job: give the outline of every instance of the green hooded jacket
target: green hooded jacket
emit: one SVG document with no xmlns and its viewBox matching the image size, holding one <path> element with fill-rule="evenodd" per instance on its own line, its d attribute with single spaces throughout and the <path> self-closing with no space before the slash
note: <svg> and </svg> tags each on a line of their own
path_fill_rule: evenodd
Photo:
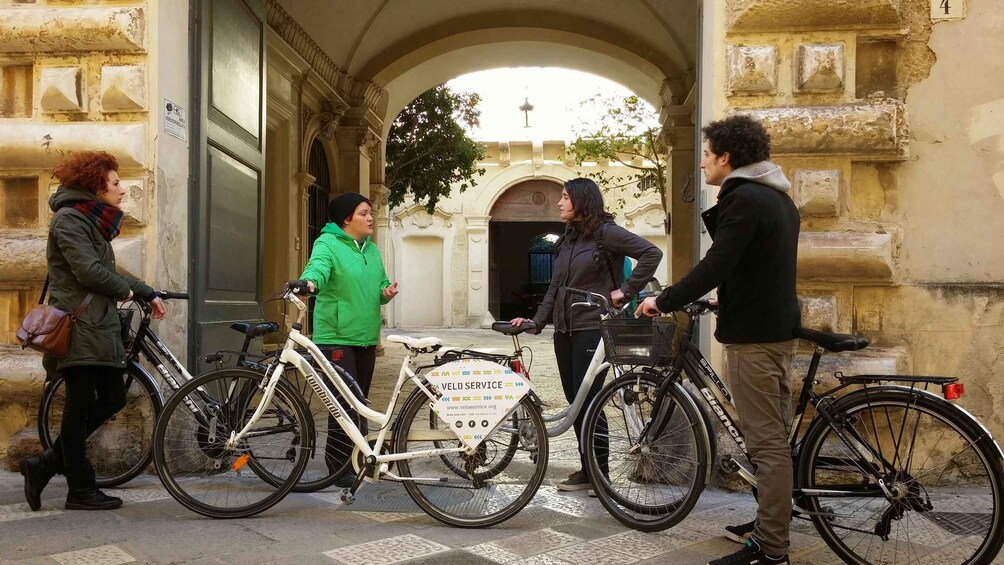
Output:
<svg viewBox="0 0 1004 565">
<path fill-rule="evenodd" d="M 383 300 L 383 289 L 390 285 L 378 250 L 369 237 L 364 240 L 361 247 L 335 223 L 327 223 L 314 243 L 310 258 L 300 278 L 313 282 L 318 293 L 313 316 L 313 341 L 318 344 L 331 345 L 369 346 L 378 344 L 381 323 L 380 306 L 390 300 Z"/>
<path fill-rule="evenodd" d="M 73 326 L 67 357 L 59 359 L 46 355 L 42 363 L 48 371 L 55 371 L 78 365 L 95 365 L 125 367 L 125 356 L 116 301 L 127 298 L 130 290 L 137 296 L 147 297 L 155 290 L 140 281 L 116 272 L 115 257 L 111 243 L 104 239 L 95 224 L 82 213 L 73 208 L 74 203 L 97 200 L 93 193 L 61 185 L 49 200 L 49 207 L 54 212 L 47 239 L 47 267 L 50 280 L 48 304 L 70 312 L 75 311 L 89 292 L 94 294 L 92 301 Z"/>
</svg>

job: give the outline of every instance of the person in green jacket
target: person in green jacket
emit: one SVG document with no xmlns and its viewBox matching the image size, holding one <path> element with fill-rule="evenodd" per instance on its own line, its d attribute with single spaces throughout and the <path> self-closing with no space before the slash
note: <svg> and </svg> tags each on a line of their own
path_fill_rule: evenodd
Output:
<svg viewBox="0 0 1004 565">
<path fill-rule="evenodd" d="M 72 327 L 68 354 L 63 358 L 43 357 L 43 367 L 65 378 L 65 402 L 59 435 L 41 457 L 26 457 L 19 461 L 20 472 L 25 478 L 25 496 L 32 511 L 40 508 L 42 490 L 57 472 L 65 476 L 69 489 L 65 504 L 66 509 L 102 510 L 120 507 L 123 500 L 105 494 L 96 488 L 94 471 L 87 458 L 86 441 L 90 434 L 125 405 L 126 395 L 123 376 L 126 356 L 121 337 L 117 301 L 140 299 L 150 302 L 155 320 L 166 316 L 166 308 L 154 289 L 140 281 L 116 272 L 114 251 L 110 242 L 119 234 L 123 213 L 118 207 L 126 193 L 117 176 L 118 164 L 112 155 L 99 151 L 81 151 L 67 156 L 52 173 L 62 183 L 48 202 L 54 214 L 49 227 L 46 255 L 50 287 L 49 304 L 71 313 L 91 294 L 91 301 Z"/>
<path fill-rule="evenodd" d="M 364 396 L 368 395 L 375 366 L 376 346 L 379 341 L 381 321 L 380 308 L 398 294 L 397 282 L 390 284 L 377 247 L 370 239 L 373 232 L 372 203 L 359 193 L 345 193 L 330 202 L 328 209 L 329 220 L 314 243 L 310 258 L 299 279 L 307 281 L 310 291 L 318 293 L 313 312 L 313 340 L 328 360 L 346 370 L 357 382 Z M 334 470 L 350 456 L 352 449 L 351 441 L 333 418 L 329 415 L 326 456 L 329 469 Z M 340 487 L 349 488 L 356 477 L 350 473 L 335 482 Z"/>
</svg>

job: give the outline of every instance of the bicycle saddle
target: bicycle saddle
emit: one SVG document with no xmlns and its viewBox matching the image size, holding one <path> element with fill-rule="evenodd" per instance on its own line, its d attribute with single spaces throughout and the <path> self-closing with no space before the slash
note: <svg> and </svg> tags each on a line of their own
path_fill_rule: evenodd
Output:
<svg viewBox="0 0 1004 565">
<path fill-rule="evenodd" d="M 438 350 L 443 344 L 442 340 L 436 337 L 414 338 L 408 336 L 394 335 L 388 335 L 387 340 L 391 342 L 404 344 L 407 349 L 424 353 L 432 352 Z"/>
<path fill-rule="evenodd" d="M 244 334 L 252 338 L 263 336 L 278 331 L 279 327 L 277 323 L 273 322 L 261 322 L 257 323 L 251 322 L 233 322 L 230 327 L 234 330 Z"/>
<path fill-rule="evenodd" d="M 505 335 L 517 335 L 529 330 L 536 329 L 537 325 L 533 322 L 525 322 L 520 326 L 513 326 L 510 322 L 504 321 L 498 321 L 492 323 L 491 329 L 494 331 L 499 332 Z"/>
<path fill-rule="evenodd" d="M 802 327 L 797 327 L 793 333 L 796 338 L 807 340 L 824 348 L 831 352 L 857 351 L 863 349 L 869 345 L 869 340 L 865 337 L 846 334 L 829 333 Z"/>
</svg>

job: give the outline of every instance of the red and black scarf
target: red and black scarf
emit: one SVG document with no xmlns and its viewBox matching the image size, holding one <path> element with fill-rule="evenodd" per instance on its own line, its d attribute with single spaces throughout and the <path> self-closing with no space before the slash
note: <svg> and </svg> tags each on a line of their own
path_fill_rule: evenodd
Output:
<svg viewBox="0 0 1004 565">
<path fill-rule="evenodd" d="M 124 214 L 119 208 L 94 200 L 90 200 L 73 204 L 72 207 L 83 214 L 94 223 L 105 240 L 111 242 L 120 232 L 120 228 Z"/>
</svg>

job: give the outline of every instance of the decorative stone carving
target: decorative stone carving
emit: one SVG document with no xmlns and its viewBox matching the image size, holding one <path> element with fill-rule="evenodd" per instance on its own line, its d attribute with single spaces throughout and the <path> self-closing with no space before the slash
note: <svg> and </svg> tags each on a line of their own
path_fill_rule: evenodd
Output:
<svg viewBox="0 0 1004 565">
<path fill-rule="evenodd" d="M 127 168 L 144 168 L 146 164 L 146 124 L 129 123 L 4 123 L 0 120 L 0 153 L 3 157 L 3 166 L 7 168 L 46 169 L 53 168 L 67 152 L 98 149 L 106 151 L 115 156 L 121 166 Z"/>
<path fill-rule="evenodd" d="M 728 50 L 728 89 L 731 94 L 745 94 L 774 93 L 777 88 L 777 50 L 775 46 L 769 45 L 754 46 L 738 45 L 729 45 Z"/>
<path fill-rule="evenodd" d="M 365 127 L 356 137 L 356 145 L 360 147 L 360 150 L 369 153 L 375 144 L 376 146 L 380 140 L 376 133 Z"/>
<path fill-rule="evenodd" d="M 326 139 L 331 139 L 335 131 L 338 127 L 342 118 L 349 107 L 346 103 L 336 99 L 337 100 L 325 100 L 322 104 L 321 112 L 319 116 L 320 124 L 320 129 L 319 133 Z"/>
<path fill-rule="evenodd" d="M 797 270 L 799 277 L 805 279 L 890 281 L 893 277 L 892 238 L 891 234 L 840 232 L 803 232 L 799 238 Z"/>
<path fill-rule="evenodd" d="M 818 92 L 837 91 L 844 88 L 845 63 L 844 44 L 808 44 L 798 46 L 796 88 L 800 92 Z"/>
<path fill-rule="evenodd" d="M 116 259 L 116 266 L 118 271 L 123 272 L 140 280 L 145 280 L 145 239 L 142 237 L 117 237 L 112 243 Z"/>
<path fill-rule="evenodd" d="M 509 142 L 499 142 L 499 162 L 501 167 L 504 168 L 510 166 L 511 162 L 511 148 Z"/>
<path fill-rule="evenodd" d="M 146 109 L 147 103 L 145 71 L 143 65 L 128 65 L 124 66 L 103 66 L 101 72 L 101 111 L 105 113 L 142 111 Z"/>
<path fill-rule="evenodd" d="M 413 227 L 423 230 L 434 226 L 437 228 L 451 228 L 453 225 L 452 220 L 453 214 L 437 208 L 431 214 L 426 211 L 425 206 L 416 203 L 394 214 L 393 224 L 397 227 L 401 228 L 408 224 Z"/>
<path fill-rule="evenodd" d="M 572 167 L 576 165 L 577 157 L 575 153 L 567 143 L 563 147 L 562 160 L 565 165 L 569 167 Z"/>
<path fill-rule="evenodd" d="M 301 111 L 301 135 L 305 135 L 308 130 L 309 125 L 314 116 L 316 115 L 310 107 L 303 105 Z"/>
<path fill-rule="evenodd" d="M 145 180 L 139 179 L 123 179 L 120 183 L 125 190 L 125 195 L 119 207 L 125 213 L 124 221 L 130 223 L 141 225 L 145 225 L 147 221 L 148 200 Z"/>
<path fill-rule="evenodd" d="M 836 331 L 837 325 L 837 300 L 835 296 L 813 295 L 799 296 L 802 324 L 805 327 L 828 332 L 832 332 Z"/>
<path fill-rule="evenodd" d="M 764 30 L 820 28 L 830 30 L 865 25 L 872 29 L 891 28 L 898 28 L 900 24 L 899 0 L 726 0 L 727 29 L 732 32 L 742 32 L 758 30 Z"/>
<path fill-rule="evenodd" d="M 0 8 L 0 53 L 86 52 L 97 51 L 138 51 L 143 50 L 146 20 L 144 7 L 121 7 L 107 6 L 43 8 L 23 8 L 4 6 Z"/>
<path fill-rule="evenodd" d="M 808 170 L 800 169 L 795 171 L 795 190 L 796 202 L 802 215 L 834 217 L 839 214 L 839 197 L 840 171 L 835 169 L 829 170 Z"/>
<path fill-rule="evenodd" d="M 41 69 L 40 85 L 41 95 L 41 110 L 46 113 L 79 112 L 83 111 L 83 106 L 81 100 L 81 67 L 45 67 Z"/>
<path fill-rule="evenodd" d="M 539 178 L 542 174 L 542 168 L 544 159 L 543 156 L 543 141 L 533 141 L 531 145 L 532 153 L 532 173 L 535 178 Z"/>
<path fill-rule="evenodd" d="M 762 122 L 772 137 L 772 154 L 840 154 L 857 156 L 861 160 L 884 161 L 906 159 L 908 150 L 908 133 L 906 125 L 906 111 L 901 101 L 877 104 L 862 104 L 820 107 L 784 107 L 744 110 L 743 112 Z"/>
</svg>

